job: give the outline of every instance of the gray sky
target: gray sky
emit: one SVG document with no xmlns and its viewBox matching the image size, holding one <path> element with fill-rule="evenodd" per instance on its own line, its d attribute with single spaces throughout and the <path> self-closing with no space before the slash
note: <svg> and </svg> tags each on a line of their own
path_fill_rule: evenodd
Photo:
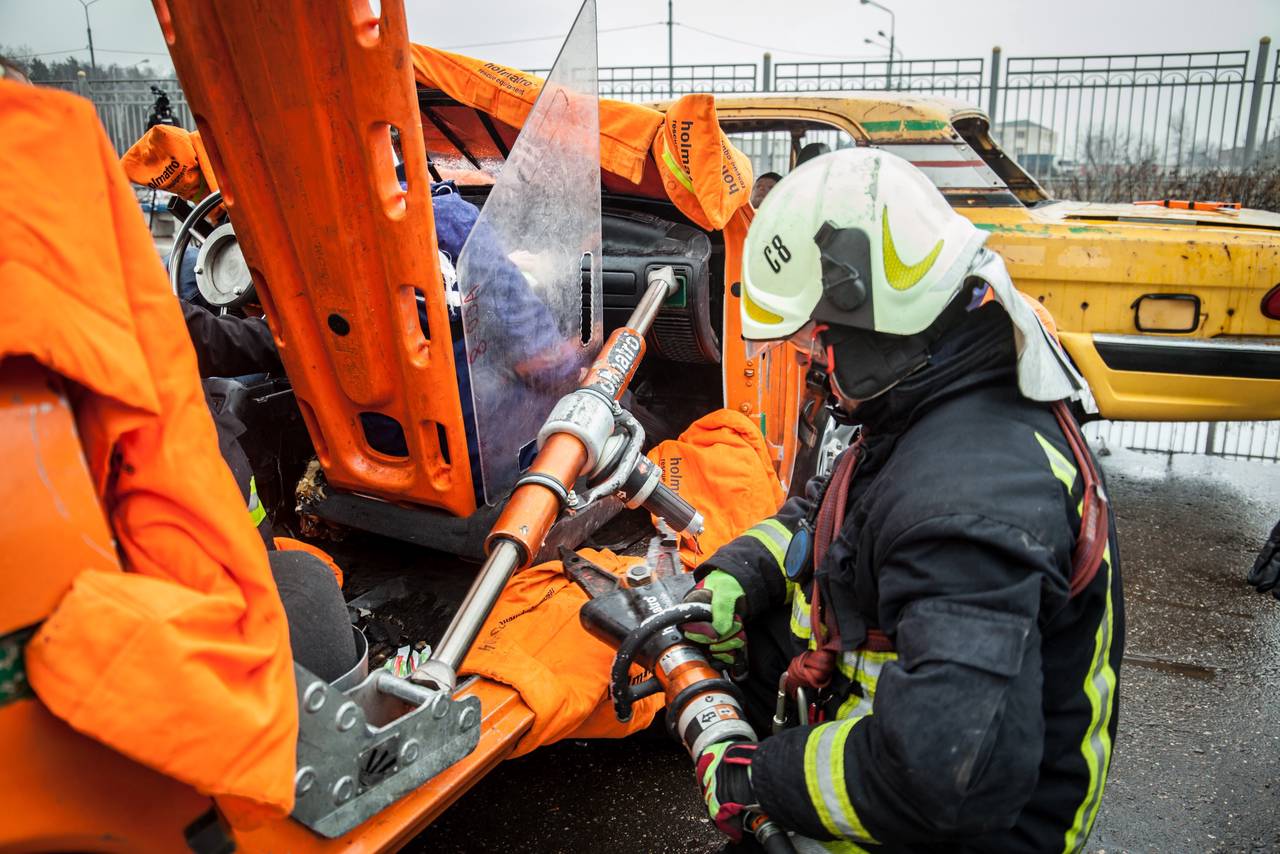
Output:
<svg viewBox="0 0 1280 854">
<path fill-rule="evenodd" d="M 898 45 L 908 58 L 987 56 L 994 45 L 1002 45 L 1006 56 L 1249 49 L 1264 35 L 1280 38 L 1280 3 L 1275 0 L 1072 0 L 1068 3 L 1048 3 L 1041 0 L 974 0 L 964 3 L 935 0 L 881 0 L 896 12 Z M 888 14 L 852 0 L 735 0 L 731 3 L 675 0 L 675 62 L 757 61 L 766 48 L 780 61 L 884 56 L 885 51 L 862 42 L 890 24 Z M 407 0 L 411 39 L 526 68 L 549 66 L 581 0 L 527 0 L 489 4 Z M 666 0 L 599 0 L 600 65 L 666 64 Z M 87 59 L 84 15 L 79 0 L 0 0 L 0 44 L 26 46 L 37 52 L 76 50 Z M 171 67 L 149 0 L 97 0 L 90 10 L 99 61 L 126 64 L 146 60 L 163 68 Z M 497 42 L 553 35 L 557 38 L 502 44 Z"/>
</svg>

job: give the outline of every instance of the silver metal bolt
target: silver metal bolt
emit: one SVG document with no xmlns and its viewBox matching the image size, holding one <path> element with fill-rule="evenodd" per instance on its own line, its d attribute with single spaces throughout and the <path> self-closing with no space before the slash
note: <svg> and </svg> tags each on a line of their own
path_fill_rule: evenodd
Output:
<svg viewBox="0 0 1280 854">
<path fill-rule="evenodd" d="M 202 265 L 198 264 L 193 267 L 193 273 L 197 275 L 201 275 L 204 273 L 204 269 Z"/>
<path fill-rule="evenodd" d="M 295 793 L 296 797 L 301 797 L 307 793 L 315 784 L 317 777 L 316 773 L 312 767 L 308 766 L 304 766 L 298 770 L 295 776 Z"/>
<path fill-rule="evenodd" d="M 334 786 L 332 792 L 334 801 L 336 805 L 342 805 L 351 799 L 355 792 L 355 780 L 350 776 L 343 776 Z"/>
<path fill-rule="evenodd" d="M 644 586 L 650 583 L 653 579 L 653 573 L 652 568 L 645 564 L 639 564 L 628 569 L 626 576 L 628 587 L 632 588 Z"/>
<path fill-rule="evenodd" d="M 465 732 L 475 727 L 478 722 L 479 716 L 477 710 L 473 707 L 468 707 L 463 709 L 458 718 L 458 727 L 460 731 Z"/>
<path fill-rule="evenodd" d="M 435 719 L 440 719 L 446 716 L 449 710 L 451 703 L 450 698 L 445 694 L 441 692 L 432 703 L 431 710 L 432 714 Z"/>
<path fill-rule="evenodd" d="M 421 747 L 419 742 L 415 739 L 410 739 L 402 745 L 399 755 L 401 765 L 410 765 L 417 761 L 421 752 Z"/>
<path fill-rule="evenodd" d="M 310 684 L 305 691 L 303 701 L 304 708 L 309 712 L 314 713 L 319 711 L 323 706 L 325 702 L 325 685 L 321 682 L 317 681 Z"/>
<path fill-rule="evenodd" d="M 351 701 L 346 701 L 338 710 L 336 714 L 336 723 L 338 731 L 343 732 L 350 730 L 358 722 L 358 709 L 357 704 Z"/>
<path fill-rule="evenodd" d="M 243 294 L 245 291 L 245 287 L 241 286 L 234 287 L 234 294 L 238 296 Z"/>
</svg>

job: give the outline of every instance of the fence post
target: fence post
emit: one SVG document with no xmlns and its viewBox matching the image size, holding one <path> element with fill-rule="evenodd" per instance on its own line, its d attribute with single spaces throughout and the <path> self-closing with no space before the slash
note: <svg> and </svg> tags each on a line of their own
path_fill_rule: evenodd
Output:
<svg viewBox="0 0 1280 854">
<path fill-rule="evenodd" d="M 1269 53 L 1270 37 L 1264 36 L 1259 41 L 1257 61 L 1252 86 L 1250 106 L 1248 117 L 1243 162 L 1238 165 L 1247 166 L 1252 162 L 1256 139 L 1258 122 L 1261 109 L 1261 101 Z"/>
<path fill-rule="evenodd" d="M 87 73 L 83 70 L 77 71 L 77 93 L 84 98 L 91 98 L 90 92 L 88 86 Z"/>
<path fill-rule="evenodd" d="M 766 51 L 763 55 L 762 60 L 762 73 L 761 90 L 765 92 L 772 91 L 772 57 L 771 52 Z"/>
<path fill-rule="evenodd" d="M 999 46 L 992 47 L 988 115 L 993 133 L 996 121 L 997 102 L 1000 80 L 1000 63 L 1002 51 Z"/>
</svg>

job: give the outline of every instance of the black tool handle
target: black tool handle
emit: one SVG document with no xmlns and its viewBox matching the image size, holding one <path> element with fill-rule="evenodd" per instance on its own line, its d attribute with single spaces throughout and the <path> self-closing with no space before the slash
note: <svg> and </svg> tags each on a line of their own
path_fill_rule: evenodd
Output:
<svg viewBox="0 0 1280 854">
<path fill-rule="evenodd" d="M 676 533 L 683 533 L 690 530 L 698 516 L 698 510 L 663 483 L 659 481 L 646 499 L 642 502 L 642 506 L 652 514 L 664 520 Z"/>
<path fill-rule="evenodd" d="M 662 519 L 677 533 L 695 537 L 702 532 L 703 520 L 697 509 L 662 482 L 655 463 L 641 456 L 621 487 L 619 494 L 627 503 L 627 507 L 634 507 L 634 497 L 649 489 L 648 495 L 639 500 L 639 504 L 652 514 Z"/>
</svg>

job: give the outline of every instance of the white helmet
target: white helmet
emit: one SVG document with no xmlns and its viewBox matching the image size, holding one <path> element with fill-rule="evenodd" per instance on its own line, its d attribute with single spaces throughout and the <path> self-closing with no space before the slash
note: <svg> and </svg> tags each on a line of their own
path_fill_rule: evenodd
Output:
<svg viewBox="0 0 1280 854">
<path fill-rule="evenodd" d="M 929 179 L 907 161 L 874 148 L 852 148 L 825 154 L 803 164 L 779 182 L 763 202 L 749 230 L 744 251 L 742 303 L 743 337 L 765 341 L 790 336 L 812 319 L 824 324 L 902 336 L 923 332 L 935 322 L 962 288 L 967 272 L 987 235 L 951 209 Z"/>
</svg>

